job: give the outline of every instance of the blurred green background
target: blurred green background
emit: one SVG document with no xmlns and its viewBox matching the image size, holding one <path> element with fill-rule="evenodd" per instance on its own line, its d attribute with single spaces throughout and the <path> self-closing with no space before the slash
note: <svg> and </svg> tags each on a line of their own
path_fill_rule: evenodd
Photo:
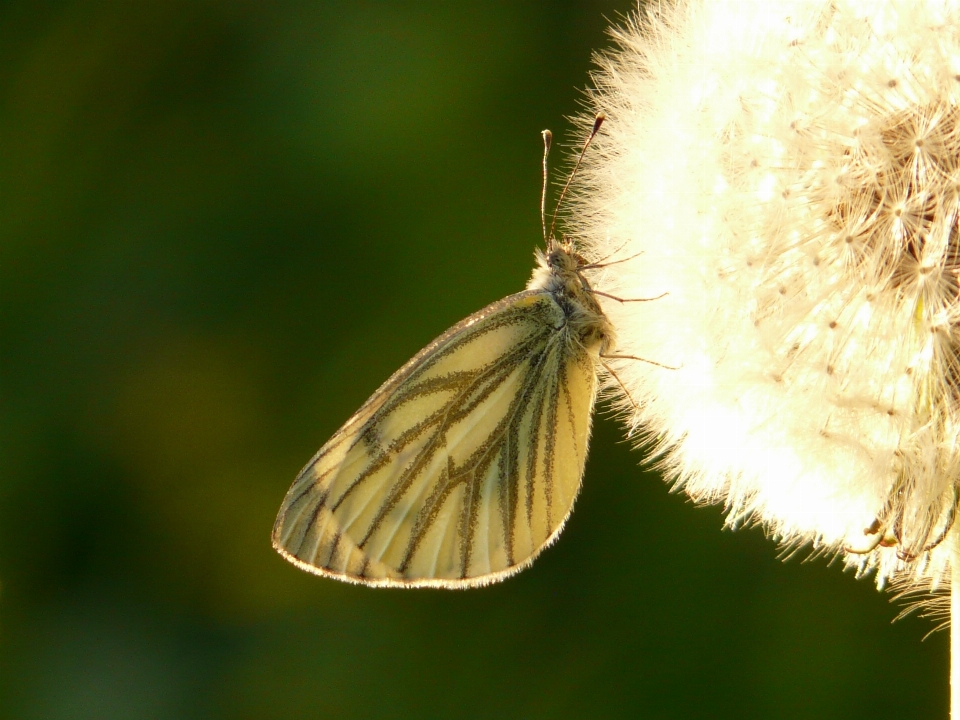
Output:
<svg viewBox="0 0 960 720">
<path fill-rule="evenodd" d="M 392 371 L 457 319 L 525 285 L 539 237 L 540 129 L 551 126 L 561 144 L 579 143 L 564 117 L 577 112 L 594 50 L 610 46 L 604 28 L 634 7 L 631 0 L 494 3 L 184 1 L 180 2 L 11 2 L 0 7 L 0 715 L 9 718 L 815 718 L 946 717 L 948 657 L 945 633 L 920 642 L 932 623 L 913 618 L 890 625 L 898 609 L 867 580 L 857 580 L 823 561 L 783 563 L 760 531 L 723 532 L 718 508 L 696 508 L 639 465 L 644 457 L 622 440 L 622 429 L 601 408 L 581 499 L 563 537 L 531 569 L 497 586 L 463 592 L 370 590 L 309 576 L 283 561 L 269 546 L 271 524 L 289 483 L 311 455 Z"/>
</svg>

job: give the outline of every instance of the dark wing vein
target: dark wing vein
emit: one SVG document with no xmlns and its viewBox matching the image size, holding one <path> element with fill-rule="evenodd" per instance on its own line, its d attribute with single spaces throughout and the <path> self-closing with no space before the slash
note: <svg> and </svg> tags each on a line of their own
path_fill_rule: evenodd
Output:
<svg viewBox="0 0 960 720">
<path fill-rule="evenodd" d="M 531 348 L 543 343 L 543 337 L 538 337 L 513 350 L 499 362 L 478 372 L 475 380 L 461 393 L 454 396 L 447 406 L 435 413 L 437 427 L 430 439 L 418 453 L 415 459 L 400 475 L 370 525 L 359 544 L 362 548 L 379 528 L 384 519 L 393 509 L 437 452 L 446 445 L 446 434 L 449 427 L 456 422 L 465 418 L 481 403 L 503 384 L 522 359 L 531 352 Z M 370 476 L 366 473 L 344 493 L 344 497 L 358 486 L 362 479 Z M 386 453 L 391 456 L 400 450 L 392 445 Z"/>
</svg>

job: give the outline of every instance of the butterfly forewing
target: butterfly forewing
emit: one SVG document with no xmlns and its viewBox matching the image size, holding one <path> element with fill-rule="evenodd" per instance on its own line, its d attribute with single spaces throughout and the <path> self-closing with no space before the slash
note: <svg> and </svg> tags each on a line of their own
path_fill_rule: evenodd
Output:
<svg viewBox="0 0 960 720">
<path fill-rule="evenodd" d="M 529 291 L 506 298 L 463 321 L 432 343 L 385 383 L 307 465 L 288 492 L 274 528 L 274 545 L 286 558 L 311 571 L 375 585 L 471 586 L 501 578 L 526 566 L 559 532 L 578 492 L 585 459 L 596 386 L 596 354 L 570 339 L 564 311 L 549 292 Z"/>
</svg>

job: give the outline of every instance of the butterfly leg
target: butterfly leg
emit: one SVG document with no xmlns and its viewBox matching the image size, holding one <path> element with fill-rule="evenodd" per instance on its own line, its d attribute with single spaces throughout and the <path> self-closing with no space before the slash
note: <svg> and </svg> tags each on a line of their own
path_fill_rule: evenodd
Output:
<svg viewBox="0 0 960 720">
<path fill-rule="evenodd" d="M 649 298 L 637 298 L 625 299 L 600 291 L 591 288 L 590 292 L 595 295 L 597 295 L 611 299 L 620 303 L 637 302 L 648 302 L 661 299 L 669 294 L 667 291 L 657 296 Z"/>
<path fill-rule="evenodd" d="M 675 370 L 679 370 L 683 366 L 671 366 L 641 357 L 632 355 L 611 355 L 601 354 L 600 359 L 629 359 L 643 362 L 666 369 Z"/>
</svg>

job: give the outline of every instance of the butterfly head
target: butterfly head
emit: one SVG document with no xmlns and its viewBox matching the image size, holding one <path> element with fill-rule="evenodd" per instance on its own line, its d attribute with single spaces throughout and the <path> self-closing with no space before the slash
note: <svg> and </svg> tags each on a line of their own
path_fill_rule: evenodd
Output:
<svg viewBox="0 0 960 720">
<path fill-rule="evenodd" d="M 558 241 L 551 237 L 547 244 L 546 253 L 538 248 L 535 252 L 536 266 L 527 287 L 528 290 L 544 290 L 554 293 L 561 293 L 570 297 L 575 297 L 585 292 L 589 292 L 589 285 L 580 272 L 580 267 L 587 263 L 574 249 L 572 243 L 566 240 Z"/>
</svg>

